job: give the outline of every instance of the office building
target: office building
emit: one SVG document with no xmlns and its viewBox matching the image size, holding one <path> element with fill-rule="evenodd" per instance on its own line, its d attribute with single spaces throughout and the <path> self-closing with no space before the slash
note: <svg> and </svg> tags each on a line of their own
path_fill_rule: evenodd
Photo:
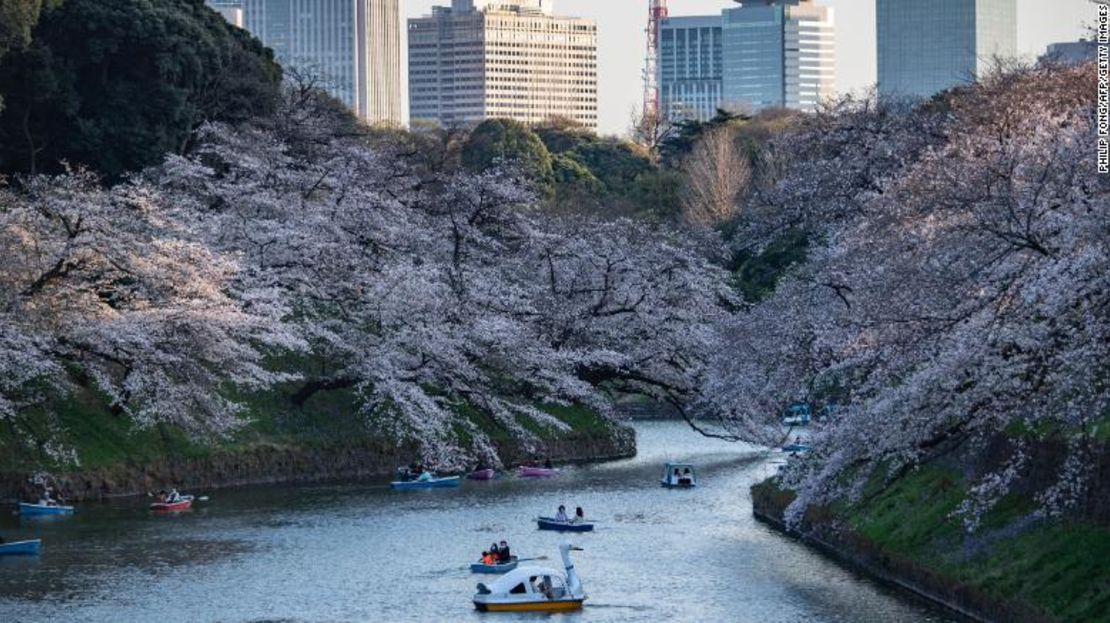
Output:
<svg viewBox="0 0 1110 623">
<path fill-rule="evenodd" d="M 877 0 L 878 89 L 882 98 L 924 98 L 951 87 L 973 82 L 989 71 L 997 59 L 1015 57 L 1017 12 L 1015 0 Z"/>
<path fill-rule="evenodd" d="M 241 0 L 245 28 L 274 51 L 277 59 L 287 70 L 312 79 L 348 106 L 361 118 L 372 123 L 401 124 L 400 36 L 399 0 Z"/>
<path fill-rule="evenodd" d="M 212 8 L 217 12 L 229 23 L 240 28 L 244 28 L 245 24 L 243 8 L 243 0 L 207 0 L 206 4 Z"/>
<path fill-rule="evenodd" d="M 555 117 L 569 118 L 588 128 L 597 128 L 598 97 L 597 72 L 597 27 L 592 20 L 554 15 L 552 0 L 453 0 L 450 7 L 434 6 L 432 15 L 408 20 L 410 118 L 414 121 L 431 121 L 446 125 L 477 123 L 487 118 L 504 117 L 534 124 Z"/>
<path fill-rule="evenodd" d="M 659 92 L 660 109 L 663 115 L 673 119 L 679 118 L 705 120 L 712 118 L 722 102 L 723 54 L 722 35 L 722 19 L 718 16 L 696 16 L 692 17 L 669 17 L 660 21 L 658 50 Z"/>
<path fill-rule="evenodd" d="M 755 112 L 766 108 L 785 107 L 806 111 L 813 111 L 820 101 L 835 96 L 835 25 L 833 9 L 817 5 L 811 0 L 744 0 L 735 8 L 726 9 L 718 16 L 666 18 L 661 24 L 659 49 L 660 97 L 663 108 L 672 118 L 708 119 L 720 108 L 736 111 Z"/>
<path fill-rule="evenodd" d="M 1093 41 L 1082 40 L 1075 42 L 1069 42 L 1055 43 L 1048 46 L 1046 54 L 1041 57 L 1041 62 L 1051 62 L 1069 65 L 1081 64 L 1095 59 L 1097 55 L 1097 44 Z"/>
</svg>

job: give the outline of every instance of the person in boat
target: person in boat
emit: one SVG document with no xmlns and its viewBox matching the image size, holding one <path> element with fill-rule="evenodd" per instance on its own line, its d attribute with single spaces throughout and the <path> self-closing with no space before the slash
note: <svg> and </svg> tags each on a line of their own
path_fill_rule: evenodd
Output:
<svg viewBox="0 0 1110 623">
<path fill-rule="evenodd" d="M 493 560 L 493 564 L 500 564 L 500 554 L 498 546 L 496 542 L 491 545 L 489 552 Z"/>
<path fill-rule="evenodd" d="M 584 512 L 583 508 L 579 506 L 576 509 L 574 517 L 569 520 L 569 523 L 575 524 L 584 523 L 585 521 Z"/>
<path fill-rule="evenodd" d="M 487 565 L 492 565 L 496 564 L 495 560 L 489 551 L 482 551 L 481 563 Z"/>
<path fill-rule="evenodd" d="M 421 482 L 425 482 L 429 481 L 433 478 L 430 472 L 426 471 L 422 471 L 417 479 L 417 480 Z"/>
<path fill-rule="evenodd" d="M 167 499 L 167 492 L 163 489 L 158 492 L 155 498 L 158 503 L 165 503 Z"/>
<path fill-rule="evenodd" d="M 693 484 L 692 476 L 690 468 L 685 468 L 684 472 L 678 479 L 678 483 L 682 485 L 689 485 Z M 676 476 L 678 475 L 678 471 L 676 468 Z"/>
<path fill-rule="evenodd" d="M 535 585 L 536 592 L 544 595 L 548 599 L 554 599 L 554 592 L 551 585 L 541 578 Z"/>
<path fill-rule="evenodd" d="M 499 560 L 502 564 L 511 562 L 511 555 L 509 546 L 505 540 L 502 540 L 498 549 L 499 555 Z"/>
<path fill-rule="evenodd" d="M 675 468 L 674 471 L 673 476 L 671 480 L 672 483 L 678 483 L 681 481 L 681 477 L 680 472 L 678 468 Z"/>
<path fill-rule="evenodd" d="M 550 458 L 546 458 L 544 462 L 543 467 L 546 469 L 553 469 L 553 466 L 551 461 Z"/>
<path fill-rule="evenodd" d="M 566 512 L 565 505 L 560 505 L 555 516 L 555 521 L 564 523 L 568 522 L 568 518 Z"/>
<path fill-rule="evenodd" d="M 181 497 L 180 493 L 175 489 L 177 488 L 172 488 L 166 496 L 165 503 L 173 504 L 181 501 Z"/>
<path fill-rule="evenodd" d="M 50 487 L 45 487 L 41 495 L 39 504 L 43 506 L 56 506 L 59 504 L 53 498 L 51 494 L 52 490 Z"/>
</svg>

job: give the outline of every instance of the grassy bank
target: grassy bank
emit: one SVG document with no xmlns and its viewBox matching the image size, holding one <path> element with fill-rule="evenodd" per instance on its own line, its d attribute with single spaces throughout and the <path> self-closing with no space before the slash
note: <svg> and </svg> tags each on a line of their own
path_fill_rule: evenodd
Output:
<svg viewBox="0 0 1110 623">
<path fill-rule="evenodd" d="M 811 528 L 818 530 L 836 524 L 847 530 L 852 538 L 840 542 L 862 542 L 874 547 L 885 558 L 907 562 L 912 566 L 926 569 L 950 586 L 969 587 L 1003 603 L 1030 610 L 1056 621 L 1105 621 L 1110 605 L 1110 528 L 1084 522 L 1038 521 L 1030 518 L 1031 501 L 1011 495 L 987 515 L 979 529 L 970 535 L 952 515 L 966 493 L 967 484 L 958 472 L 939 466 L 926 466 L 867 496 L 859 505 L 819 509 L 806 515 Z M 753 488 L 753 496 L 762 500 L 765 507 L 784 508 L 794 497 L 770 480 Z"/>
<path fill-rule="evenodd" d="M 0 472 L 64 471 L 79 466 L 83 469 L 129 464 L 135 465 L 175 459 L 188 459 L 266 447 L 324 447 L 355 444 L 386 439 L 358 409 L 356 398 L 351 390 L 319 391 L 298 408 L 291 399 L 296 387 L 288 387 L 261 394 L 240 397 L 245 407 L 246 426 L 227 438 L 216 440 L 194 440 L 173 426 L 136 427 L 126 416 L 112 412 L 105 397 L 87 389 L 79 389 L 69 396 L 54 400 L 43 410 L 0 424 Z M 544 410 L 570 426 L 569 433 L 521 421 L 525 428 L 542 441 L 556 440 L 567 435 L 605 435 L 613 426 L 605 418 L 589 409 L 578 406 L 545 406 Z M 513 437 L 507 428 L 480 410 L 467 407 L 459 410 L 494 442 L 509 443 Z M 455 434 L 464 447 L 470 443 L 470 434 L 461 427 L 456 427 Z M 77 462 L 60 459 L 49 447 L 64 448 Z"/>
</svg>

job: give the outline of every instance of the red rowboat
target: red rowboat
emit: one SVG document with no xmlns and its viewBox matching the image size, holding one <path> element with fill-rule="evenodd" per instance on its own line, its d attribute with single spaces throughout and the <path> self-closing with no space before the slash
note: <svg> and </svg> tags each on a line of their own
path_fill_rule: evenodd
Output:
<svg viewBox="0 0 1110 623">
<path fill-rule="evenodd" d="M 193 500 L 193 496 L 183 496 L 179 501 L 171 503 L 161 502 L 155 502 L 150 505 L 150 510 L 157 512 L 175 512 L 187 510 L 191 507 Z"/>
</svg>

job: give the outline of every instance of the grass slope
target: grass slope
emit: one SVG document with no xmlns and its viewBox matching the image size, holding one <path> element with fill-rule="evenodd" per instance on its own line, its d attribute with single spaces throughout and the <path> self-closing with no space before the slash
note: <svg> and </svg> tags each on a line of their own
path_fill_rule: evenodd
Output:
<svg viewBox="0 0 1110 623">
<path fill-rule="evenodd" d="M 981 590 L 1007 601 L 1019 601 L 1061 621 L 1110 621 L 1110 528 L 1083 523 L 1029 520 L 1032 502 L 1012 495 L 990 511 L 975 534 L 967 534 L 952 513 L 965 495 L 967 485 L 956 471 L 937 466 L 926 466 L 877 491 L 858 506 L 825 510 L 882 550 L 909 558 L 955 581 Z M 763 492 L 784 503 L 793 496 L 768 482 L 757 486 Z"/>
</svg>

